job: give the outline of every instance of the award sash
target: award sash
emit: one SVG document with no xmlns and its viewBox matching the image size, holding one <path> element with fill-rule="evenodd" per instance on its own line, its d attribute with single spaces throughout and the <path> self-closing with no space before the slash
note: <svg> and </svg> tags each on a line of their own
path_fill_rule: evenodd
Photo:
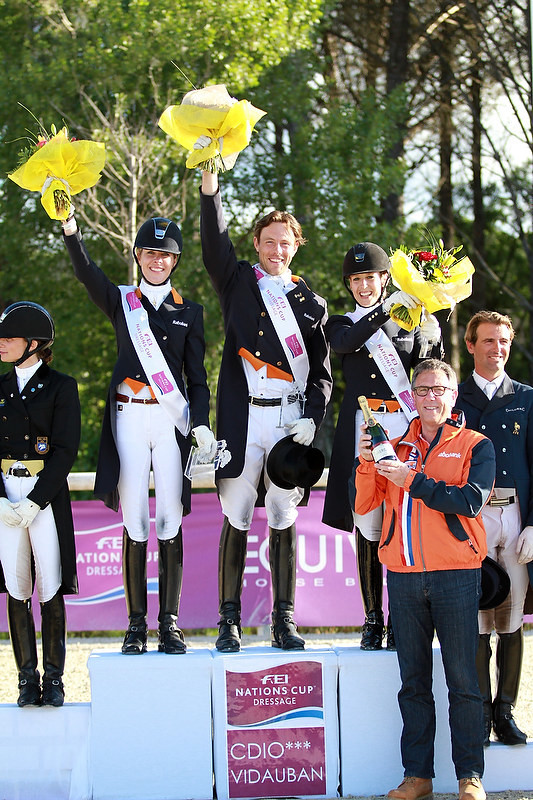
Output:
<svg viewBox="0 0 533 800">
<path fill-rule="evenodd" d="M 379 328 L 365 343 L 383 377 L 396 398 L 409 422 L 417 415 L 411 391 L 409 380 L 402 363 L 390 339 L 383 330 Z M 358 306 L 354 312 L 349 312 L 345 315 L 355 323 L 372 311 L 376 307 L 364 308 Z"/>
<path fill-rule="evenodd" d="M 303 393 L 306 387 L 309 373 L 309 360 L 301 331 L 293 311 L 282 288 L 255 265 L 253 268 L 257 279 L 261 296 L 286 356 L 299 391 Z"/>
<path fill-rule="evenodd" d="M 136 286 L 119 286 L 126 323 L 131 340 L 138 357 L 155 395 L 175 426 L 184 436 L 188 435 L 190 429 L 189 412 L 189 404 L 178 387 L 161 349 L 154 337 L 149 324 L 148 314 L 136 293 Z"/>
</svg>

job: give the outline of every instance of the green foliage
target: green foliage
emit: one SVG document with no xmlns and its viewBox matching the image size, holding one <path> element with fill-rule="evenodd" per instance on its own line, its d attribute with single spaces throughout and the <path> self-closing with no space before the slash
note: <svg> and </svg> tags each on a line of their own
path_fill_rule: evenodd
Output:
<svg viewBox="0 0 533 800">
<path fill-rule="evenodd" d="M 185 152 L 158 129 L 157 120 L 167 104 L 180 102 L 187 90 L 212 82 L 226 82 L 232 94 L 243 96 L 244 88 L 256 85 L 263 71 L 308 44 L 309 31 L 320 16 L 321 1 L 228 0 L 223 6 L 213 0 L 90 0 L 75 2 L 0 0 L 0 29 L 4 50 L 3 70 L 0 76 L 1 139 L 0 174 L 14 170 L 27 133 L 32 136 L 39 130 L 34 114 L 46 129 L 66 123 L 74 136 L 105 142 L 108 157 L 105 174 L 98 186 L 75 199 L 76 212 L 92 257 L 114 282 L 127 282 L 133 236 L 141 220 L 156 213 L 174 217 L 184 229 L 185 252 L 174 282 L 180 292 L 205 304 L 206 366 L 214 392 L 223 338 L 219 307 L 203 269 L 198 234 L 198 175 L 184 170 Z M 59 225 L 48 220 L 36 195 L 30 196 L 6 179 L 0 185 L 0 308 L 23 297 L 41 303 L 53 313 L 57 329 L 53 366 L 78 379 L 83 413 L 82 443 L 76 469 L 94 470 L 108 381 L 117 352 L 110 322 L 94 307 L 75 280 L 62 244 Z"/>
<path fill-rule="evenodd" d="M 403 85 L 385 97 L 386 69 L 385 13 L 376 13 L 375 4 L 338 3 L 331 0 L 228 0 L 223 4 L 209 0 L 0 0 L 0 31 L 4 52 L 0 84 L 0 176 L 14 169 L 28 128 L 34 135 L 38 126 L 20 102 L 48 128 L 66 123 L 74 136 L 106 142 L 107 164 L 100 184 L 75 198 L 76 212 L 92 257 L 115 282 L 130 282 L 132 240 L 141 221 L 154 214 L 165 214 L 181 224 L 186 247 L 173 283 L 182 294 L 204 304 L 205 311 L 206 363 L 211 389 L 214 394 L 224 336 L 220 309 L 202 263 L 198 221 L 198 174 L 185 169 L 185 152 L 159 129 L 156 122 L 166 105 L 178 103 L 189 89 L 211 83 L 226 83 L 231 94 L 246 98 L 267 112 L 234 170 L 221 177 L 226 215 L 239 258 L 255 259 L 251 233 L 255 219 L 274 207 L 292 210 L 301 222 L 308 242 L 294 260 L 294 270 L 328 301 L 330 313 L 342 313 L 353 306 L 340 278 L 344 252 L 357 241 L 374 240 L 387 249 L 419 243 L 418 229 L 403 231 L 404 219 L 384 223 L 383 200 L 393 193 L 402 197 L 408 164 L 424 163 L 434 141 L 436 95 L 429 70 L 426 95 L 423 91 L 424 64 L 418 69 L 417 90 Z M 57 325 L 54 367 L 75 376 L 79 382 L 83 414 L 83 438 L 77 470 L 94 469 L 107 386 L 116 354 L 113 329 L 74 279 L 61 240 L 59 225 L 48 220 L 37 195 L 28 195 L 7 179 L 0 179 L 0 306 L 27 297 L 50 308 Z M 511 314 L 517 330 L 510 370 L 515 377 L 526 381 L 532 352 L 528 343 L 531 266 L 523 253 L 532 248 L 529 220 L 531 193 L 530 174 L 524 170 L 508 176 L 506 187 L 486 187 L 486 264 L 477 267 L 486 278 L 485 304 Z M 472 229 L 471 196 L 460 186 L 456 237 L 467 245 Z M 407 162 L 394 155 L 399 133 L 423 126 L 428 143 L 412 144 Z M 326 452 L 343 382 L 334 357 L 335 395 L 319 442 Z M 425 35 L 436 8 L 420 6 L 420 23 Z M 460 330 L 475 307 L 466 301 L 457 310 Z M 438 234 L 429 203 L 423 222 Z M 515 236 L 506 220 L 518 219 Z"/>
</svg>

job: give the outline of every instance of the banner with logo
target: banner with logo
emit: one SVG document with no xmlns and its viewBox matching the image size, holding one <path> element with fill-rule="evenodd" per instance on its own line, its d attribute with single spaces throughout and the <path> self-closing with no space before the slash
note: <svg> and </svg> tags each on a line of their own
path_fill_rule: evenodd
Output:
<svg viewBox="0 0 533 800">
<path fill-rule="evenodd" d="M 298 541 L 297 561 L 296 618 L 299 626 L 336 627 L 362 626 L 364 620 L 356 567 L 355 535 L 330 528 L 321 522 L 324 490 L 313 490 L 308 506 L 300 509 L 296 525 Z M 73 506 L 80 594 L 66 596 L 68 631 L 122 631 L 127 625 L 122 575 L 122 516 L 108 509 L 99 501 L 73 501 Z M 192 513 L 183 520 L 184 561 L 183 586 L 179 620 L 182 628 L 189 630 L 217 627 L 218 611 L 217 567 L 219 537 L 223 520 L 216 492 L 192 493 Z M 243 626 L 269 626 L 272 601 L 268 553 L 268 526 L 265 509 L 256 509 L 249 536 L 242 599 Z M 153 519 L 155 515 L 155 498 L 150 498 L 151 525 L 147 563 L 149 624 L 152 630 L 157 627 L 158 601 L 158 548 Z M 7 631 L 5 604 L 0 598 L 0 631 Z M 39 602 L 34 596 L 34 612 L 38 620 Z M 388 603 L 385 586 L 384 609 Z"/>
<path fill-rule="evenodd" d="M 214 763 L 218 799 L 240 798 L 336 796 L 339 782 L 338 732 L 336 688 L 336 665 L 333 651 L 315 651 L 311 654 L 277 654 L 266 648 L 247 648 L 245 656 L 236 661 L 233 657 L 216 654 L 213 672 Z"/>
</svg>

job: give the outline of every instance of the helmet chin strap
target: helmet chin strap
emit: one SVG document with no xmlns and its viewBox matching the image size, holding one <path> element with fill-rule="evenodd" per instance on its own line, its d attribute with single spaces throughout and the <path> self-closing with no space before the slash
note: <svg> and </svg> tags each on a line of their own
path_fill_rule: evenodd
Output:
<svg viewBox="0 0 533 800">
<path fill-rule="evenodd" d="M 157 287 L 158 286 L 162 284 L 158 284 L 154 283 L 147 279 L 141 269 L 142 280 L 151 286 Z"/>
<path fill-rule="evenodd" d="M 17 361 L 13 362 L 13 366 L 15 367 L 19 366 L 25 361 L 33 355 L 38 354 L 46 345 L 46 343 L 43 343 L 34 350 L 30 352 L 31 344 L 33 340 L 31 339 L 27 339 L 27 345 L 25 350 L 23 354 Z"/>
<path fill-rule="evenodd" d="M 147 278 L 141 270 L 142 281 L 143 281 L 147 284 L 156 288 L 158 288 L 166 285 L 170 283 L 170 274 L 169 277 L 162 283 L 154 283 Z"/>
</svg>

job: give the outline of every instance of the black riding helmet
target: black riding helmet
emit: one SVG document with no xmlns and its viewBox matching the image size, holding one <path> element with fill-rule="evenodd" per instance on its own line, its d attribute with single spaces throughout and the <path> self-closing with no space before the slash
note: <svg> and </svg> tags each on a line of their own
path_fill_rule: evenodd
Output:
<svg viewBox="0 0 533 800">
<path fill-rule="evenodd" d="M 140 266 L 136 253 L 137 248 L 155 250 L 175 254 L 177 259 L 172 271 L 176 268 L 181 257 L 183 241 L 181 231 L 177 224 L 167 218 L 159 217 L 154 217 L 144 222 L 137 232 L 133 248 L 133 254 L 136 262 Z"/>
<path fill-rule="evenodd" d="M 349 286 L 348 279 L 350 275 L 371 272 L 390 272 L 390 261 L 385 251 L 377 244 L 370 242 L 361 242 L 351 247 L 346 254 L 343 263 L 342 275 L 344 284 L 352 297 Z M 384 285 L 381 297 L 382 300 L 388 281 Z"/>
<path fill-rule="evenodd" d="M 21 301 L 9 305 L 0 316 L 0 338 L 22 338 L 26 340 L 27 346 L 22 357 L 13 363 L 15 367 L 21 364 L 30 356 L 38 353 L 53 344 L 55 336 L 55 330 L 52 318 L 46 309 L 38 304 L 30 301 Z M 35 340 L 39 342 L 38 347 L 30 352 L 31 343 Z"/>
</svg>

